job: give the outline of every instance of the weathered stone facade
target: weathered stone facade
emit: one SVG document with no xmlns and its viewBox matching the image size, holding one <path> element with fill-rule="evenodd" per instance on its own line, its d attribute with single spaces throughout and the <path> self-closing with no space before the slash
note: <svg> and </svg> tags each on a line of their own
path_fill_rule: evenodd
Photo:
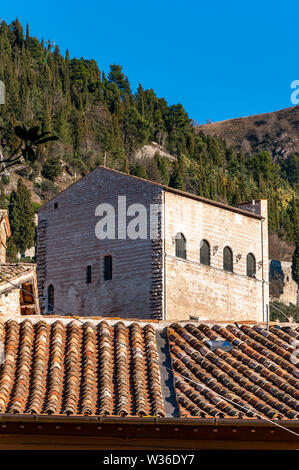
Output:
<svg viewBox="0 0 299 470">
<path fill-rule="evenodd" d="M 39 307 L 36 276 L 36 268 L 34 264 L 6 263 L 6 257 L 7 239 L 11 234 L 7 210 L 2 209 L 0 212 L 0 318 L 17 317 L 21 315 L 36 314 L 40 314 Z"/>
<path fill-rule="evenodd" d="M 270 260 L 270 297 L 272 301 L 277 300 L 284 303 L 289 304 L 298 305 L 298 287 L 297 283 L 293 280 L 292 275 L 292 264 L 291 262 L 276 260 Z"/>
<path fill-rule="evenodd" d="M 8 211 L 5 209 L 0 209 L 0 263 L 5 263 L 6 261 L 6 257 L 7 239 L 10 235 L 10 228 L 8 218 Z"/>
<path fill-rule="evenodd" d="M 8 318 L 12 317 L 19 316 L 21 315 L 20 300 L 20 293 L 19 289 L 15 288 L 12 288 L 5 292 L 0 293 L 0 317 L 3 318 Z"/>
<path fill-rule="evenodd" d="M 46 298 L 44 294 L 44 284 L 46 280 L 46 252 L 47 230 L 47 220 L 41 220 L 38 226 L 37 237 L 37 250 L 36 252 L 38 261 L 37 272 L 37 285 L 38 289 L 39 297 L 40 308 L 43 313 L 46 308 Z"/>
<path fill-rule="evenodd" d="M 152 245 L 152 265 L 151 288 L 150 294 L 151 304 L 151 317 L 155 319 L 163 319 L 163 251 L 162 228 L 162 213 L 160 212 L 158 213 L 157 228 L 157 235 L 159 236 L 151 241 Z M 162 194 L 160 192 L 152 202 L 158 205 L 162 208 Z"/>
<path fill-rule="evenodd" d="M 99 167 L 43 206 L 39 211 L 37 256 L 39 293 L 43 312 L 46 313 L 47 296 L 49 285 L 54 287 L 56 313 L 71 313 L 81 315 L 98 315 L 114 317 L 138 318 L 189 319 L 190 315 L 212 320 L 264 320 L 266 307 L 269 298 L 268 267 L 267 201 L 257 201 L 238 208 L 233 208 L 137 178 L 103 167 Z M 102 203 L 110 204 L 117 210 L 119 196 L 126 196 L 126 206 L 133 204 L 144 204 L 149 218 L 151 204 L 159 204 L 161 209 L 158 220 L 158 239 L 138 239 L 120 238 L 99 240 L 94 231 L 99 218 L 95 215 L 97 206 Z M 175 257 L 175 234 L 182 232 L 187 240 L 187 260 Z M 199 254 L 201 239 L 208 240 L 211 251 L 211 266 L 200 265 Z M 233 250 L 234 268 L 232 274 L 223 270 L 223 249 L 227 245 Z M 107 254 L 112 256 L 113 275 L 111 280 L 103 280 L 104 258 Z M 246 273 L 246 258 L 248 253 L 252 253 L 256 261 L 256 276 L 248 277 Z M 91 265 L 91 283 L 86 282 L 86 267 Z M 118 218 L 116 210 L 116 228 L 124 229 L 123 222 Z"/>
<path fill-rule="evenodd" d="M 165 196 L 166 229 L 165 246 L 165 310 L 167 319 L 188 319 L 190 315 L 197 316 L 202 320 L 250 320 L 263 321 L 265 317 L 265 307 L 269 300 L 268 291 L 268 252 L 267 229 L 267 209 L 265 203 L 262 212 L 265 220 L 251 217 L 247 215 L 188 198 L 166 191 Z M 184 234 L 186 241 L 187 260 L 175 257 L 174 235 L 179 232 Z M 210 266 L 200 264 L 200 240 L 206 240 L 210 246 Z M 223 248 L 229 246 L 233 253 L 233 272 L 226 272 L 223 268 Z M 248 253 L 252 253 L 256 260 L 257 268 L 255 277 L 251 278 L 246 275 L 246 258 Z M 260 243 L 263 237 L 264 243 Z"/>
<path fill-rule="evenodd" d="M 53 284 L 55 291 L 55 305 L 58 309 L 56 314 L 69 313 L 117 317 L 122 316 L 148 318 L 160 316 L 161 276 L 159 272 L 159 258 L 162 259 L 161 242 L 149 239 L 141 240 L 122 239 L 100 240 L 96 237 L 95 230 L 99 217 L 95 216 L 96 207 L 102 203 L 111 204 L 116 210 L 116 236 L 119 227 L 121 233 L 126 228 L 117 216 L 118 196 L 125 196 L 127 207 L 134 203 L 143 204 L 149 212 L 150 204 L 157 204 L 162 193 L 161 188 L 145 181 L 102 168 L 98 168 L 53 199 L 39 210 L 37 250 L 38 284 L 42 311 L 45 312 L 45 305 L 44 301 L 47 297 L 48 286 Z M 112 256 L 113 274 L 112 279 L 104 281 L 104 258 L 107 254 Z M 86 266 L 91 266 L 91 283 L 86 283 Z M 59 206 L 54 208 L 55 201 Z"/>
<path fill-rule="evenodd" d="M 0 319 L 4 318 L 17 317 L 23 315 L 39 315 L 40 312 L 39 307 L 36 277 L 36 268 L 34 264 L 18 264 L 6 263 L 1 265 L 0 270 Z"/>
</svg>

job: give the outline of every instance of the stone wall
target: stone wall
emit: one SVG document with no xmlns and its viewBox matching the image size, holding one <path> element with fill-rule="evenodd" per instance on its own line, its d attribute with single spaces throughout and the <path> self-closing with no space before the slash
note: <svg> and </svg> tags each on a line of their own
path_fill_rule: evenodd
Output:
<svg viewBox="0 0 299 470">
<path fill-rule="evenodd" d="M 44 288 L 46 281 L 46 260 L 47 238 L 47 220 L 40 220 L 38 225 L 37 236 L 37 245 L 36 249 L 37 265 L 37 287 L 38 291 L 39 301 L 41 312 L 45 312 L 46 302 L 46 295 L 44 292 Z"/>
<path fill-rule="evenodd" d="M 48 286 L 53 284 L 55 292 L 55 306 L 58 307 L 57 314 L 68 313 L 117 317 L 159 318 L 161 316 L 162 294 L 160 262 L 162 258 L 162 246 L 160 241 L 123 239 L 107 240 L 99 240 L 95 234 L 95 227 L 100 218 L 95 213 L 97 206 L 102 203 L 110 203 L 116 210 L 118 205 L 118 196 L 126 196 L 127 206 L 135 203 L 144 204 L 148 211 L 151 203 L 158 203 L 162 193 L 161 188 L 145 181 L 103 168 L 98 168 L 43 206 L 39 211 L 37 257 L 39 294 L 46 301 Z M 112 255 L 113 271 L 112 280 L 103 281 L 104 255 Z M 86 284 L 86 266 L 92 266 L 92 283 Z M 124 226 L 116 216 L 116 228 Z M 41 310 L 45 314 L 45 302 L 41 302 Z"/>
<path fill-rule="evenodd" d="M 298 287 L 297 283 L 293 280 L 292 275 L 292 263 L 284 261 L 276 260 L 270 260 L 270 296 L 272 301 L 277 300 L 284 303 L 289 304 L 298 305 Z"/>
<path fill-rule="evenodd" d="M 152 245 L 152 276 L 150 296 L 151 296 L 151 317 L 155 319 L 163 319 L 163 290 L 164 292 L 163 276 L 163 213 L 159 211 L 157 222 L 157 232 L 158 238 L 156 238 L 151 241 Z M 153 203 L 157 204 L 162 210 L 163 204 L 162 198 L 164 193 L 160 192 L 153 201 Z"/>
<path fill-rule="evenodd" d="M 36 283 L 36 276 L 35 269 L 31 269 L 29 272 L 25 272 L 15 277 L 10 278 L 6 281 L 1 282 L 0 289 L 0 318 L 4 318 L 17 317 L 22 315 L 21 306 L 21 291 L 19 288 L 11 286 L 13 284 L 21 288 L 26 289 L 31 288 L 31 291 L 34 297 L 32 305 L 30 302 L 30 312 L 33 314 L 40 315 L 39 304 L 37 297 L 38 293 Z M 27 306 L 27 302 L 23 302 L 23 309 Z"/>
<path fill-rule="evenodd" d="M 0 263 L 5 263 L 6 261 L 6 256 L 7 240 L 7 236 L 11 234 L 7 232 L 11 229 L 9 229 L 8 215 L 7 217 L 8 211 L 5 209 L 0 209 Z"/>
<path fill-rule="evenodd" d="M 205 203 L 179 196 L 170 192 L 165 192 L 165 227 L 166 232 L 165 249 L 165 314 L 167 319 L 187 319 L 192 315 L 197 316 L 202 320 L 214 320 L 243 321 L 247 320 L 262 321 L 265 317 L 265 306 L 268 302 L 268 247 L 266 201 L 262 201 L 259 208 L 265 220 L 263 221 L 258 218 L 250 217 Z M 179 232 L 183 233 L 187 241 L 187 260 L 175 258 L 175 235 Z M 211 259 L 210 266 L 200 265 L 200 243 L 203 238 L 210 243 Z M 234 265 L 233 273 L 225 272 L 223 268 L 223 249 L 226 245 L 232 249 Z M 248 253 L 252 253 L 255 257 L 257 266 L 256 278 L 249 278 L 246 274 L 246 258 Z M 262 226 L 264 240 L 262 244 Z"/>
<path fill-rule="evenodd" d="M 21 314 L 20 303 L 20 293 L 19 289 L 15 288 L 10 288 L 7 292 L 3 293 L 1 293 L 0 298 L 0 319 L 13 317 L 22 315 Z"/>
</svg>

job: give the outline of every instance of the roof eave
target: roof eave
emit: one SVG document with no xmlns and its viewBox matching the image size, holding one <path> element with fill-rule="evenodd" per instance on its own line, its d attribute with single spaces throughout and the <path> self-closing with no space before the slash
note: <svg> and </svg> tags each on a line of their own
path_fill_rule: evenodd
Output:
<svg viewBox="0 0 299 470">
<path fill-rule="evenodd" d="M 151 416 L 147 417 L 141 416 L 97 416 L 75 415 L 62 415 L 16 414 L 2 413 L 0 416 L 0 423 L 7 422 L 20 422 L 27 423 L 50 422 L 70 424 L 80 423 L 109 424 L 138 425 L 143 424 L 176 425 L 197 426 L 201 425 L 212 426 L 234 426 L 269 427 L 276 427 L 276 425 L 281 425 L 287 428 L 299 428 L 299 420 L 276 420 L 272 423 L 268 420 L 252 418 L 210 418 L 188 417 L 157 417 Z"/>
</svg>

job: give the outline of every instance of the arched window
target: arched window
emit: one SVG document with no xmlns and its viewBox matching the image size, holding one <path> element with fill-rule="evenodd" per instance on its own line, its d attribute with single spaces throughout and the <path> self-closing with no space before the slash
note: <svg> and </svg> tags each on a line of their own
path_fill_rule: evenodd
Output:
<svg viewBox="0 0 299 470">
<path fill-rule="evenodd" d="M 87 266 L 86 271 L 86 281 L 87 285 L 89 283 L 91 283 L 91 266 L 89 266 L 91 265 Z"/>
<path fill-rule="evenodd" d="M 186 240 L 185 236 L 181 233 L 177 233 L 175 237 L 175 253 L 176 257 L 183 258 L 181 259 L 186 259 Z"/>
<path fill-rule="evenodd" d="M 255 277 L 256 273 L 256 262 L 255 258 L 253 254 L 249 253 L 248 255 L 247 253 L 247 276 L 251 277 Z"/>
<path fill-rule="evenodd" d="M 51 283 L 48 287 L 47 298 L 47 308 L 48 312 L 53 312 L 54 310 L 54 287 Z"/>
<path fill-rule="evenodd" d="M 229 272 L 233 272 L 233 254 L 231 249 L 227 246 L 226 246 L 223 251 L 223 268 L 224 270 Z"/>
<path fill-rule="evenodd" d="M 209 243 L 205 240 L 202 240 L 200 246 L 200 263 L 206 265 L 210 266 L 210 247 Z"/>
<path fill-rule="evenodd" d="M 108 256 L 104 256 L 104 279 L 105 281 L 113 279 L 112 278 L 112 256 L 110 255 L 106 255 Z"/>
</svg>

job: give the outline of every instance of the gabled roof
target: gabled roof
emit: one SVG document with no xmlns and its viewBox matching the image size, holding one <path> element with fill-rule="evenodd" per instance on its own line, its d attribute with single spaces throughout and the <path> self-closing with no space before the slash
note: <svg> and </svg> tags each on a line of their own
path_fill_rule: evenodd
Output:
<svg viewBox="0 0 299 470">
<path fill-rule="evenodd" d="M 216 201 L 212 200 L 190 193 L 170 187 L 165 185 L 132 175 L 125 173 L 119 171 L 114 169 L 102 166 L 98 166 L 87 175 L 83 179 L 87 177 L 94 172 L 100 170 L 106 171 L 114 173 L 130 178 L 136 179 L 145 183 L 158 187 L 162 190 L 195 200 L 211 205 L 227 210 L 238 213 L 242 215 L 260 220 L 264 219 L 262 216 L 237 207 L 230 206 L 226 204 Z M 81 178 L 69 186 L 60 193 L 52 198 L 43 205 L 37 209 L 37 213 L 43 210 L 44 207 L 50 202 L 59 198 L 60 194 L 64 193 L 70 189 L 79 182 L 83 178 Z"/>
<path fill-rule="evenodd" d="M 76 320 L 34 317 L 24 319 L 0 322 L 0 339 L 5 345 L 4 361 L 0 368 L 0 414 L 28 414 L 62 416 L 80 416 L 159 417 L 199 419 L 220 418 L 238 421 L 250 418 L 281 420 L 299 420 L 299 371 L 293 360 L 295 348 L 291 343 L 299 338 L 299 326 L 271 326 L 269 331 L 262 325 L 231 325 L 187 323 L 166 324 L 103 320 L 80 319 Z M 227 340 L 233 347 L 230 351 L 219 349 L 211 350 L 208 341 Z"/>
<path fill-rule="evenodd" d="M 36 265 L 32 263 L 23 263 L 25 264 L 19 263 L 4 263 L 0 265 L 0 289 L 2 284 L 6 284 L 8 280 L 9 281 L 11 282 L 17 280 L 17 278 L 26 274 L 28 274 L 35 271 L 36 267 Z"/>
</svg>

